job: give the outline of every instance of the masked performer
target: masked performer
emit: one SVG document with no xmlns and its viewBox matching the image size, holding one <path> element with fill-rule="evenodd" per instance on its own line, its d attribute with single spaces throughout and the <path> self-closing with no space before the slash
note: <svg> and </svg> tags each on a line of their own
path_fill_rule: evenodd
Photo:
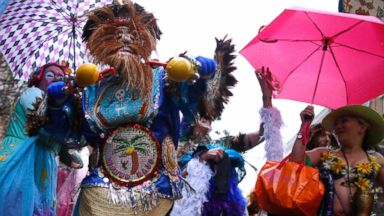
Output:
<svg viewBox="0 0 384 216">
<path fill-rule="evenodd" d="M 68 106 L 68 98 L 60 91 L 55 88 L 65 86 L 63 80 L 66 73 L 70 71 L 66 64 L 49 63 L 35 70 L 28 83 L 29 87 L 22 93 L 16 104 L 15 109 L 11 117 L 11 121 L 7 129 L 6 136 L 2 142 L 0 152 L 1 156 L 0 167 L 0 198 L 2 201 L 0 204 L 0 211 L 5 215 L 55 215 L 57 174 L 57 169 L 56 158 L 61 148 L 64 139 L 68 134 L 70 114 L 72 110 L 72 105 Z M 55 114 L 60 111 L 60 119 Z"/>
<path fill-rule="evenodd" d="M 208 111 L 203 109 L 198 120 L 194 122 L 183 121 L 186 127 L 182 141 L 178 147 L 178 151 L 179 164 L 183 169 L 183 173 L 195 192 L 190 192 L 183 189 L 183 198 L 176 202 L 171 214 L 172 216 L 183 215 L 202 215 L 207 216 L 214 215 L 237 216 L 247 215 L 246 205 L 247 201 L 238 186 L 239 183 L 245 175 L 244 160 L 241 154 L 261 143 L 265 139 L 269 140 L 266 146 L 267 158 L 281 158 L 283 152 L 280 132 L 281 120 L 278 110 L 272 107 L 271 97 L 273 88 L 269 83 L 270 79 L 270 71 L 263 69 L 256 73 L 263 95 L 263 107 L 260 112 L 265 123 L 261 124 L 259 131 L 246 134 L 240 134 L 237 136 L 228 136 L 212 142 L 208 134 L 211 128 L 211 121 L 220 116 L 224 104 L 230 95 L 225 92 L 237 82 L 231 74 L 234 68 L 231 61 L 234 57 L 231 53 L 234 47 L 229 45 L 230 40 L 218 45 L 215 58 L 219 62 L 225 62 L 224 66 L 220 72 L 215 74 L 216 79 L 216 83 L 212 83 L 210 90 L 207 95 L 211 100 L 207 103 L 212 103 L 216 104 L 216 108 Z M 226 91 L 215 91 L 217 88 L 225 89 Z"/>
<path fill-rule="evenodd" d="M 213 59 L 201 57 L 192 58 L 187 56 L 172 58 L 165 67 L 150 67 L 150 55 L 156 48 L 157 39 L 160 39 L 161 32 L 157 25 L 155 17 L 138 4 L 127 1 L 120 2 L 116 1 L 92 12 L 84 28 L 83 38 L 95 62 L 101 65 L 110 66 L 117 70 L 115 75 L 89 86 L 83 94 L 83 110 L 87 125 L 83 126 L 83 131 L 94 148 L 94 153 L 91 157 L 92 162 L 97 155 L 96 165 L 90 169 L 90 173 L 83 181 L 76 213 L 83 215 L 164 215 L 169 212 L 173 204 L 173 200 L 180 198 L 180 190 L 183 184 L 179 176 L 179 170 L 175 153 L 175 147 L 179 139 L 180 112 L 196 112 L 200 97 L 206 87 L 206 80 L 211 78 L 216 70 L 216 63 Z M 182 69 L 183 75 L 176 73 L 178 69 Z"/>
</svg>

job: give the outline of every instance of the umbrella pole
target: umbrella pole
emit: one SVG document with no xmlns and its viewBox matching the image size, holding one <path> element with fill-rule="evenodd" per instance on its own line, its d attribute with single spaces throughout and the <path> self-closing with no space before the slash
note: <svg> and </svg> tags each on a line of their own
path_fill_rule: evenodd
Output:
<svg viewBox="0 0 384 216">
<path fill-rule="evenodd" d="M 77 40 L 76 35 L 75 23 L 77 22 L 77 19 L 72 13 L 71 18 L 72 25 L 72 29 L 73 45 L 72 43 L 73 47 L 73 70 L 76 71 L 76 38 Z"/>
<path fill-rule="evenodd" d="M 320 63 L 320 65 L 316 81 L 315 86 L 314 92 L 312 96 L 311 103 L 312 106 L 314 104 L 314 100 L 317 90 L 319 80 L 320 74 L 322 70 L 323 65 L 325 56 L 325 53 L 327 49 L 323 49 L 323 52 L 322 57 Z"/>
</svg>

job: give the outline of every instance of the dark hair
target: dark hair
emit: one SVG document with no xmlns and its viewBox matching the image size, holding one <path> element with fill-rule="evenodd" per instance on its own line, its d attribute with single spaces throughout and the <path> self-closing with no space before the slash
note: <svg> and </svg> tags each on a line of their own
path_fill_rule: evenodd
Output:
<svg viewBox="0 0 384 216">
<path fill-rule="evenodd" d="M 376 145 L 372 145 L 372 144 L 368 142 L 367 134 L 371 132 L 370 131 L 369 129 L 371 126 L 365 119 L 358 116 L 350 116 L 356 119 L 359 124 L 367 126 L 367 129 L 365 135 L 363 139 L 362 147 L 365 151 L 370 150 L 374 150 L 376 149 Z"/>
<path fill-rule="evenodd" d="M 319 123 L 312 126 L 311 127 L 310 135 L 310 139 L 306 147 L 307 147 L 307 150 L 311 150 L 315 148 L 319 147 L 319 145 L 318 141 L 319 137 L 323 136 L 327 130 Z M 327 147 L 335 148 L 339 148 L 339 145 L 337 140 L 333 134 L 332 133 L 329 135 L 330 141 L 330 146 Z"/>
</svg>

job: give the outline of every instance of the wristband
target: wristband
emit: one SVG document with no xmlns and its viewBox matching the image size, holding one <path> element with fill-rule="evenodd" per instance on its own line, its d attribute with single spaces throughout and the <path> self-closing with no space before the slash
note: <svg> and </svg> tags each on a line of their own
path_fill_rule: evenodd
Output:
<svg viewBox="0 0 384 216">
<path fill-rule="evenodd" d="M 297 139 L 300 140 L 304 137 L 303 136 L 302 132 L 299 132 L 297 135 Z"/>
</svg>

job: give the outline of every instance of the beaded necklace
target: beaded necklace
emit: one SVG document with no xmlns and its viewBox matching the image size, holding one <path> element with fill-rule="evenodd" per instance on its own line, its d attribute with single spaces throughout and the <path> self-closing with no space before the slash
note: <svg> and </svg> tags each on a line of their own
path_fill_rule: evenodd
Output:
<svg viewBox="0 0 384 216">
<path fill-rule="evenodd" d="M 347 165 L 346 169 L 347 175 L 347 184 L 349 189 L 349 193 L 350 203 L 353 203 L 353 199 L 351 186 L 350 184 L 352 183 L 350 179 L 350 168 L 348 158 L 347 158 L 345 153 L 343 149 L 341 149 L 341 151 L 343 155 Z"/>
</svg>

